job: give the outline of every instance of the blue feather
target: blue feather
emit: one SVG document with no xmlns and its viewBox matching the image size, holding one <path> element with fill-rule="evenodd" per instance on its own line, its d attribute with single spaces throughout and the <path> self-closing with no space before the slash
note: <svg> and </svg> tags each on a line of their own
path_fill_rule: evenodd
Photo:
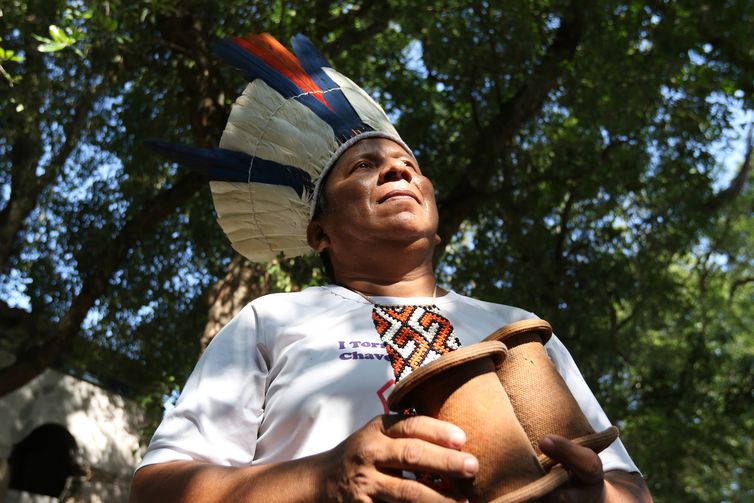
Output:
<svg viewBox="0 0 754 503">
<path fill-rule="evenodd" d="M 337 89 L 326 94 L 326 98 L 337 114 L 348 125 L 347 130 L 363 130 L 365 126 L 355 110 L 337 84 L 331 79 L 323 69 L 325 67 L 332 67 L 329 63 L 308 38 L 301 34 L 298 34 L 292 38 L 292 44 L 295 54 L 302 66 L 318 86 L 323 89 Z"/>
<path fill-rule="evenodd" d="M 238 69 L 243 76 L 250 82 L 258 78 L 261 79 L 285 98 L 297 96 L 297 100 L 306 106 L 332 127 L 337 137 L 350 137 L 350 131 L 355 128 L 352 118 L 347 115 L 342 117 L 311 95 L 298 96 L 304 91 L 287 77 L 281 74 L 259 58 L 244 49 L 229 39 L 223 39 L 213 44 L 213 49 L 222 60 Z"/>
<path fill-rule="evenodd" d="M 182 166 L 193 170 L 205 176 L 214 181 L 253 183 L 287 186 L 293 188 L 300 197 L 312 193 L 314 186 L 309 173 L 298 168 L 259 158 L 253 158 L 248 154 L 221 148 L 206 149 L 191 147 L 184 145 L 171 143 L 159 140 L 144 140 L 145 145 L 172 161 Z"/>
<path fill-rule="evenodd" d="M 304 68 L 311 76 L 312 72 L 309 68 L 333 67 L 322 54 L 318 50 L 307 37 L 302 34 L 298 34 L 291 38 L 294 53 Z"/>
<path fill-rule="evenodd" d="M 250 82 L 258 78 L 260 78 L 283 96 L 287 98 L 300 94 L 303 91 L 289 79 L 278 72 L 263 61 L 247 51 L 229 39 L 223 39 L 212 44 L 212 48 L 217 55 L 225 62 L 237 68 L 244 77 Z"/>
</svg>

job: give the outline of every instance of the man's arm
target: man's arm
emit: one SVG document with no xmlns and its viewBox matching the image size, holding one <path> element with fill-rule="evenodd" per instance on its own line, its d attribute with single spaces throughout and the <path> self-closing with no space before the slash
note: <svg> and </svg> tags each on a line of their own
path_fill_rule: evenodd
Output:
<svg viewBox="0 0 754 503">
<path fill-rule="evenodd" d="M 639 473 L 633 472 L 628 472 L 616 470 L 605 472 L 605 502 L 653 502 L 648 486 Z"/>
<path fill-rule="evenodd" d="M 251 495 L 259 495 L 259 499 L 272 502 L 279 501 L 312 501 L 319 488 L 315 469 L 317 460 L 313 457 L 291 462 L 271 465 L 240 467 L 225 467 L 194 461 L 177 461 L 146 466 L 137 471 L 132 481 L 130 503 L 163 502 L 227 502 L 254 501 Z"/>
<path fill-rule="evenodd" d="M 653 501 L 647 485 L 640 474 L 614 470 L 603 473 L 602 463 L 598 455 L 590 449 L 579 446 L 562 437 L 555 435 L 548 435 L 538 443 L 543 453 L 560 462 L 571 473 L 571 478 L 568 483 L 550 495 L 551 501 L 562 503 L 649 503 Z"/>
<path fill-rule="evenodd" d="M 465 441 L 465 435 L 460 429 L 448 423 L 424 416 L 402 418 L 395 416 L 379 416 L 330 451 L 297 460 L 266 465 L 231 468 L 212 465 L 196 461 L 179 461 L 143 467 L 135 474 L 131 490 L 131 503 L 203 502 L 304 501 L 413 501 L 444 502 L 457 501 L 450 495 L 444 495 L 418 482 L 401 478 L 401 470 L 416 470 L 456 477 L 473 478 L 478 468 L 478 462 L 472 455 L 458 451 Z"/>
</svg>

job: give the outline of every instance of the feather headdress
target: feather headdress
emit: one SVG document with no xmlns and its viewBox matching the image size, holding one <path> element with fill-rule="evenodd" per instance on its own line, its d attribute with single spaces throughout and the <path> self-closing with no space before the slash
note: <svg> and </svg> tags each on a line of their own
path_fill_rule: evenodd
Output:
<svg viewBox="0 0 754 503">
<path fill-rule="evenodd" d="M 152 140 L 147 142 L 150 147 L 174 161 L 208 176 L 219 223 L 237 251 L 252 261 L 265 261 L 281 256 L 294 257 L 311 251 L 306 242 L 306 227 L 313 213 L 322 180 L 341 154 L 355 142 L 368 137 L 384 137 L 394 140 L 412 155 L 381 107 L 351 80 L 334 70 L 306 37 L 298 35 L 292 39 L 295 56 L 269 34 L 249 34 L 223 40 L 214 45 L 215 52 L 226 62 L 234 66 L 250 82 L 233 106 L 218 148 L 202 149 Z"/>
</svg>

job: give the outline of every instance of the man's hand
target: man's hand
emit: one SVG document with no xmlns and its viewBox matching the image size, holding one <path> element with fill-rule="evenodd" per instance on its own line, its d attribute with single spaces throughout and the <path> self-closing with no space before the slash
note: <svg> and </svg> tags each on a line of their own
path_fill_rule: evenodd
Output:
<svg viewBox="0 0 754 503">
<path fill-rule="evenodd" d="M 445 495 L 419 482 L 402 478 L 401 470 L 419 471 L 451 477 L 472 478 L 478 470 L 478 461 L 470 454 L 457 451 L 467 441 L 464 432 L 454 425 L 426 416 L 415 416 L 404 418 L 396 416 L 378 416 L 326 454 L 327 463 L 324 468 L 323 499 L 330 501 L 372 501 L 376 500 L 393 502 L 412 501 L 440 502 L 457 501 L 450 495 Z"/>
<path fill-rule="evenodd" d="M 614 502 L 651 502 L 652 498 L 642 477 L 637 473 L 631 473 L 620 471 L 610 471 L 604 474 L 602 463 L 598 455 L 589 448 L 582 447 L 562 437 L 555 435 L 548 435 L 539 441 L 539 446 L 543 453 L 562 464 L 572 474 L 569 482 L 549 495 L 549 501 L 560 503 L 591 503 Z"/>
<path fill-rule="evenodd" d="M 134 477 L 130 498 L 131 503 L 200 502 L 204 503 L 253 502 L 273 503 L 295 501 L 352 501 L 369 502 L 377 500 L 391 502 L 413 501 L 448 502 L 456 500 L 416 481 L 403 479 L 400 472 L 405 469 L 462 478 L 475 476 L 479 464 L 472 455 L 457 451 L 467 441 L 464 432 L 454 425 L 427 417 L 378 416 L 330 451 L 294 460 L 267 464 L 233 467 L 214 465 L 199 461 L 176 461 L 146 466 L 138 470 Z"/>
</svg>

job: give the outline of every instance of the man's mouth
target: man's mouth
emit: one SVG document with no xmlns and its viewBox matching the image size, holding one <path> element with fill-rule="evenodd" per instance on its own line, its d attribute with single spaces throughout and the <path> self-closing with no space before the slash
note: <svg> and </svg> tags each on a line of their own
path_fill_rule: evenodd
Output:
<svg viewBox="0 0 754 503">
<path fill-rule="evenodd" d="M 404 198 L 408 197 L 419 203 L 418 197 L 412 191 L 406 190 L 393 190 L 388 193 L 378 200 L 379 205 L 380 204 L 390 199 L 397 198 Z"/>
</svg>

